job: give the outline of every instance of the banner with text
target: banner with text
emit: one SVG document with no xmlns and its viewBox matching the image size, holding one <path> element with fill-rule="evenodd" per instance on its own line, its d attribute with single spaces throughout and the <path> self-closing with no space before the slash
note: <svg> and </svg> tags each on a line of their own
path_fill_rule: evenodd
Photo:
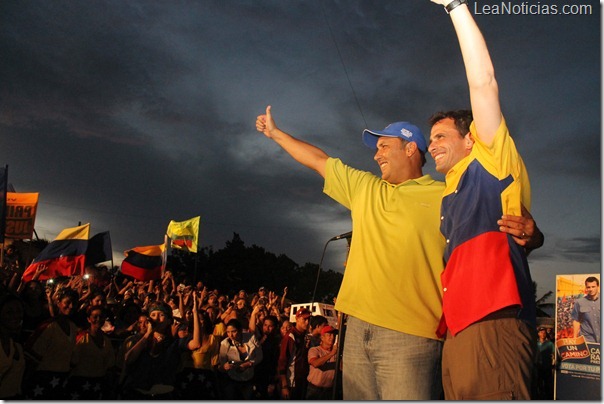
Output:
<svg viewBox="0 0 604 404">
<path fill-rule="evenodd" d="M 6 226 L 5 233 L 5 238 L 10 239 L 32 239 L 38 202 L 39 193 L 19 193 L 7 192 Z"/>
</svg>

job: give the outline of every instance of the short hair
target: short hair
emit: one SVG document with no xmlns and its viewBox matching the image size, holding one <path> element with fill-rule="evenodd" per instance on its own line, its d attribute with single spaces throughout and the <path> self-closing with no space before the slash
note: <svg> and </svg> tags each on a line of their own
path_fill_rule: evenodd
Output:
<svg viewBox="0 0 604 404">
<path fill-rule="evenodd" d="M 268 321 L 267 320 L 272 322 L 275 328 L 279 326 L 279 322 L 276 316 L 272 315 L 268 315 L 264 318 L 264 322 Z"/>
<path fill-rule="evenodd" d="M 425 152 L 423 152 L 418 146 L 417 148 L 417 152 L 419 152 L 421 161 L 421 167 L 423 167 L 426 163 L 427 161 L 425 156 Z M 398 137 L 402 142 L 402 149 L 404 149 L 408 143 L 412 143 L 412 142 L 399 137 Z"/>
<path fill-rule="evenodd" d="M 66 297 L 70 299 L 74 305 L 78 303 L 79 299 L 79 295 L 77 291 L 69 287 L 64 287 L 58 292 L 57 297 L 57 301 L 61 301 Z"/>
<path fill-rule="evenodd" d="M 227 322 L 226 327 L 231 326 L 235 328 L 239 331 L 243 330 L 242 329 L 242 324 L 238 319 L 234 318 Z"/>
<path fill-rule="evenodd" d="M 320 315 L 312 315 L 310 319 L 310 327 L 314 329 L 315 328 L 318 326 L 329 323 L 328 322 L 328 321 L 324 316 Z"/>
<path fill-rule="evenodd" d="M 587 283 L 596 282 L 597 286 L 600 286 L 599 281 L 599 279 L 593 276 L 589 276 L 591 277 L 586 278 L 585 283 L 587 286 Z"/>
<path fill-rule="evenodd" d="M 208 312 L 200 311 L 202 312 L 198 313 L 200 320 L 203 319 L 202 324 L 201 330 L 204 335 L 208 335 L 212 334 L 214 328 L 214 324 L 207 313 Z"/>
<path fill-rule="evenodd" d="M 456 127 L 461 136 L 464 137 L 470 130 L 470 126 L 473 120 L 472 110 L 467 110 L 463 109 L 461 110 L 440 111 L 433 114 L 429 119 L 429 123 L 431 127 L 441 120 L 449 118 L 453 119 Z"/>
<path fill-rule="evenodd" d="M 86 310 L 87 317 L 91 317 L 89 316 L 93 313 L 92 312 L 97 310 L 101 311 L 101 315 L 103 318 L 107 318 L 108 317 L 108 313 L 104 306 L 100 305 L 95 305 L 93 306 L 88 306 Z"/>
</svg>

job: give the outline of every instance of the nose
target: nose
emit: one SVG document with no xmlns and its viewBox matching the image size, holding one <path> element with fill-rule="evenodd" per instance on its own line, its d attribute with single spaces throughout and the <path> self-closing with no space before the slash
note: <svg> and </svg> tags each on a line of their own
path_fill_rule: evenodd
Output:
<svg viewBox="0 0 604 404">
<path fill-rule="evenodd" d="M 374 160 L 376 161 L 381 157 L 381 153 L 380 149 L 377 149 L 375 154 L 374 155 Z"/>
</svg>

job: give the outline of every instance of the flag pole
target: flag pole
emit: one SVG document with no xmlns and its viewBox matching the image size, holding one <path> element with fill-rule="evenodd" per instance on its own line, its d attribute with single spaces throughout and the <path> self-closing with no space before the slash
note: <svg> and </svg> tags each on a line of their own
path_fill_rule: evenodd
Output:
<svg viewBox="0 0 604 404">
<path fill-rule="evenodd" d="M 199 250 L 200 246 L 199 231 L 200 233 L 199 228 L 200 226 L 198 224 L 197 229 L 197 234 L 196 241 L 197 241 L 195 257 L 194 266 L 194 284 L 196 285 L 198 281 L 198 270 Z"/>
<path fill-rule="evenodd" d="M 165 272 L 167 264 L 167 260 L 168 240 L 168 236 L 166 233 L 164 236 L 164 248 L 162 254 L 162 262 L 161 269 L 162 277 Z"/>
</svg>

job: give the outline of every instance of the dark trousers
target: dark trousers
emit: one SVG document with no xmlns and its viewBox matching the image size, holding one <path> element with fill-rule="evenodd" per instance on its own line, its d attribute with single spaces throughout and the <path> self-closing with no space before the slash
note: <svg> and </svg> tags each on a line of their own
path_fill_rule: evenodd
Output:
<svg viewBox="0 0 604 404">
<path fill-rule="evenodd" d="M 311 400 L 328 400 L 332 399 L 333 387 L 322 387 L 316 386 L 311 383 L 308 383 L 307 388 L 306 395 L 306 399 Z"/>
</svg>

